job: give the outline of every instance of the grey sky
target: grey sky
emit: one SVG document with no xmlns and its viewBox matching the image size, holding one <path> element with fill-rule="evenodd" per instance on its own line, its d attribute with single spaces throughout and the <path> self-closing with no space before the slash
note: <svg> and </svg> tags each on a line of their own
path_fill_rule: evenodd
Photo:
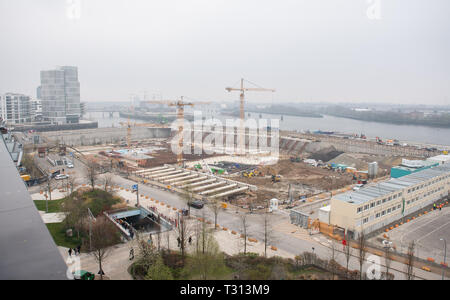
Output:
<svg viewBox="0 0 450 300">
<path fill-rule="evenodd" d="M 228 94 L 224 88 L 237 82 L 241 76 L 266 87 L 278 89 L 275 95 L 263 93 L 249 94 L 247 99 L 255 101 L 363 101 L 420 104 L 450 104 L 450 0 L 381 0 L 381 20 L 369 19 L 367 15 L 368 1 L 364 0 L 154 0 L 81 0 L 81 16 L 75 21 L 67 16 L 65 0 L 0 0 L 0 92 L 19 92 L 35 95 L 35 89 L 39 84 L 39 71 L 62 65 L 78 65 L 82 101 L 128 100 L 130 93 L 150 94 L 160 91 L 167 98 L 185 95 L 195 99 L 232 100 L 239 98 L 236 93 Z"/>
</svg>

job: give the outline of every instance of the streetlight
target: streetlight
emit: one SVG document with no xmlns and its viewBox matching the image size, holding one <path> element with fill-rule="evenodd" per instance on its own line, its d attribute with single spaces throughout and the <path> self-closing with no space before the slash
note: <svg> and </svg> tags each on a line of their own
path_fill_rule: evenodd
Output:
<svg viewBox="0 0 450 300">
<path fill-rule="evenodd" d="M 446 238 L 441 238 L 440 240 L 444 242 L 444 257 L 443 268 L 442 275 L 442 279 L 443 281 L 445 276 L 445 272 L 446 264 L 445 266 L 446 260 L 446 253 L 447 243 L 445 239 Z"/>
</svg>

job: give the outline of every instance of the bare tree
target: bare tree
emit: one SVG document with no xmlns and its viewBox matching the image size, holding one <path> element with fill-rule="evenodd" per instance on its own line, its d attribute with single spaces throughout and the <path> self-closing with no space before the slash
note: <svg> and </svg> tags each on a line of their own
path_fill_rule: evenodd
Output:
<svg viewBox="0 0 450 300">
<path fill-rule="evenodd" d="M 169 230 L 167 230 L 165 234 L 167 246 L 167 251 L 171 252 L 170 251 L 170 235 L 171 231 Z"/>
<path fill-rule="evenodd" d="M 348 276 L 349 268 L 349 262 L 351 258 L 352 254 L 352 249 L 350 245 L 350 242 L 351 241 L 347 240 L 343 247 L 343 251 L 345 256 L 346 262 L 346 271 Z"/>
<path fill-rule="evenodd" d="M 358 244 L 358 260 L 360 267 L 360 280 L 364 279 L 363 278 L 363 269 L 364 263 L 366 259 L 367 251 L 366 238 L 364 232 L 361 232 L 357 240 Z"/>
<path fill-rule="evenodd" d="M 406 276 L 406 280 L 413 280 L 414 276 L 413 268 L 414 264 L 415 256 L 415 240 L 411 241 L 408 247 L 407 253 L 406 270 L 405 274 Z"/>
<path fill-rule="evenodd" d="M 248 253 L 247 252 L 247 235 L 249 224 L 248 225 L 247 215 L 246 213 L 242 213 L 240 216 L 242 232 L 243 237 L 244 241 L 244 254 Z"/>
<path fill-rule="evenodd" d="M 218 229 L 217 228 L 217 224 L 218 216 L 222 208 L 221 198 L 214 198 L 209 202 L 209 206 L 214 215 L 214 230 Z"/>
<path fill-rule="evenodd" d="M 72 194 L 74 192 L 75 188 L 75 186 L 77 179 L 75 176 L 68 176 L 70 177 L 66 178 L 66 184 L 67 194 L 68 196 Z"/>
<path fill-rule="evenodd" d="M 85 207 L 83 198 L 76 193 L 71 196 L 66 198 L 64 202 L 63 208 L 66 216 L 64 220 L 67 227 L 74 228 L 77 232 L 78 239 L 80 236 L 80 232 L 83 228 L 84 221 L 87 215 L 87 210 Z"/>
<path fill-rule="evenodd" d="M 190 236 L 191 232 L 191 224 L 189 224 L 188 219 L 181 215 L 179 219 L 177 230 L 178 236 L 179 246 L 181 253 L 182 259 L 184 260 L 185 259 L 186 251 L 186 244 Z"/>
<path fill-rule="evenodd" d="M 390 247 L 386 247 L 385 250 L 385 262 L 386 272 L 385 279 L 388 280 L 389 280 L 389 272 L 392 260 L 392 254 L 391 249 Z"/>
<path fill-rule="evenodd" d="M 103 272 L 102 265 L 110 253 L 111 248 L 110 247 L 115 244 L 120 240 L 116 227 L 108 220 L 103 216 L 98 217 L 92 227 L 91 234 L 91 243 L 92 251 L 91 253 L 94 257 L 96 261 L 99 265 L 99 271 L 102 280 L 103 278 Z"/>
<path fill-rule="evenodd" d="M 96 164 L 92 162 L 88 162 L 88 163 L 85 169 L 85 175 L 89 182 L 91 186 L 92 190 L 96 189 L 95 188 L 95 184 L 98 178 L 98 173 Z"/>
<path fill-rule="evenodd" d="M 337 271 L 336 252 L 336 244 L 334 240 L 331 240 L 330 251 L 331 249 L 329 264 L 330 270 L 332 274 L 332 280 L 333 278 L 333 281 Z"/>
<path fill-rule="evenodd" d="M 46 211 L 48 214 L 48 201 L 51 201 L 52 199 L 52 194 L 51 194 L 53 190 L 54 189 L 58 186 L 57 185 L 52 179 L 51 176 L 47 176 L 47 181 L 42 185 L 45 192 L 45 194 L 44 195 L 47 201 L 46 202 Z"/>
<path fill-rule="evenodd" d="M 159 229 L 157 233 L 156 232 L 157 238 L 157 249 L 159 253 L 161 250 L 161 232 Z"/>
<path fill-rule="evenodd" d="M 264 251 L 264 257 L 267 257 L 267 249 L 270 243 L 273 242 L 273 236 L 272 219 L 270 213 L 267 212 L 262 215 L 262 218 L 263 233 Z"/>
<path fill-rule="evenodd" d="M 108 192 L 112 190 L 112 186 L 114 185 L 114 178 L 113 174 L 109 173 L 106 173 L 102 178 L 102 182 L 104 187 L 104 191 Z"/>
</svg>

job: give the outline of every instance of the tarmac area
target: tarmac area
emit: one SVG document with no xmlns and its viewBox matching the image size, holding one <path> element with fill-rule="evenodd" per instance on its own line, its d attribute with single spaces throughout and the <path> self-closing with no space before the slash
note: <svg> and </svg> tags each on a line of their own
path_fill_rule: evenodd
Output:
<svg viewBox="0 0 450 300">
<path fill-rule="evenodd" d="M 440 239 L 445 239 L 448 243 L 450 240 L 450 206 L 444 206 L 441 210 L 437 209 L 421 216 L 390 231 L 389 231 L 388 235 L 390 239 L 396 247 L 398 251 L 406 252 L 409 244 L 413 241 L 415 241 L 416 247 L 416 256 L 424 259 L 433 258 L 438 263 L 444 262 L 444 242 Z"/>
</svg>

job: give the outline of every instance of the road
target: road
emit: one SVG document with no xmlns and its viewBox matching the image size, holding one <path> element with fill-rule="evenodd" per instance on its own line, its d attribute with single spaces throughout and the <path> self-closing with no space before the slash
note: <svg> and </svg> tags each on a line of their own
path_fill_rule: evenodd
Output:
<svg viewBox="0 0 450 300">
<path fill-rule="evenodd" d="M 273 230 L 272 237 L 273 245 L 286 252 L 291 253 L 293 257 L 304 252 L 313 252 L 319 257 L 323 259 L 330 259 L 332 251 L 329 240 L 320 235 L 310 237 L 305 234 L 302 239 L 290 232 L 283 232 L 279 230 Z M 165 203 L 178 208 L 186 208 L 186 202 L 178 194 L 140 183 L 139 188 L 139 194 L 144 194 L 165 202 Z M 218 224 L 231 230 L 238 232 L 242 232 L 242 222 L 239 213 L 235 210 L 227 209 L 220 212 L 218 216 Z M 257 214 L 248 214 L 247 219 L 248 227 L 247 231 L 249 236 L 261 241 L 265 238 L 262 223 L 261 216 Z M 84 177 L 84 164 L 76 159 L 74 162 L 75 168 L 71 169 L 67 169 L 71 176 L 76 176 L 78 184 L 89 183 Z M 275 211 L 272 216 L 272 228 L 276 228 L 286 223 L 290 223 L 289 216 L 286 211 Z M 193 216 L 205 218 L 214 222 L 214 215 L 210 208 L 206 206 L 199 210 L 194 208 L 190 209 Z M 396 279 L 405 279 L 404 271 L 407 267 L 403 264 L 398 262 L 392 262 L 390 272 L 394 274 Z M 414 273 L 418 279 L 441 279 L 441 275 L 424 271 L 418 268 L 414 268 Z M 118 185 L 129 189 L 135 182 L 117 175 L 113 176 L 114 185 Z M 359 270 L 359 263 L 357 257 L 357 250 L 353 249 L 353 256 L 350 260 L 349 267 L 352 270 Z M 338 252 L 335 258 L 337 262 L 344 266 L 347 264 L 343 253 Z M 52 166 L 45 159 L 39 158 L 35 161 L 43 168 L 48 168 Z M 384 271 L 384 259 L 380 258 L 381 266 L 381 270 Z M 343 246 L 336 246 L 336 249 L 341 249 Z M 299 228 L 298 231 L 303 230 Z M 363 268 L 365 270 L 367 266 Z"/>
</svg>

